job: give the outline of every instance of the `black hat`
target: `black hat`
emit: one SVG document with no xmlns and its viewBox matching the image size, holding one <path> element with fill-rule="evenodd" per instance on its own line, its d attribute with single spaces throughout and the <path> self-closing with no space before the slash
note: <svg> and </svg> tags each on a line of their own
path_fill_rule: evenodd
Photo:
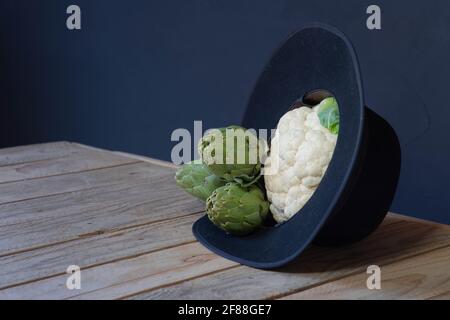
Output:
<svg viewBox="0 0 450 320">
<path fill-rule="evenodd" d="M 329 246 L 343 245 L 357 241 L 371 234 L 382 221 L 390 207 L 396 187 L 400 169 L 400 147 L 395 133 L 388 123 L 373 111 L 365 107 L 363 90 L 356 53 L 346 36 L 335 28 L 323 24 L 315 23 L 304 27 L 287 39 L 272 57 L 260 76 L 250 98 L 242 123 L 245 128 L 264 129 L 275 128 L 281 116 L 286 113 L 293 104 L 310 105 L 331 93 L 339 103 L 340 123 L 339 133 L 335 150 L 327 170 L 314 194 L 301 210 L 285 223 L 262 229 L 248 236 L 240 237 L 227 234 L 212 224 L 206 215 L 194 223 L 193 232 L 196 238 L 210 250 L 228 259 L 257 268 L 273 268 L 281 266 L 293 260 L 311 243 Z"/>
</svg>

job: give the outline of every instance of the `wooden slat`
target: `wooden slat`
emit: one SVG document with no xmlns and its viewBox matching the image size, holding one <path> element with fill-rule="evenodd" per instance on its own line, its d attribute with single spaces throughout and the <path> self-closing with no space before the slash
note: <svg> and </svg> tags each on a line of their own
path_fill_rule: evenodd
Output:
<svg viewBox="0 0 450 320">
<path fill-rule="evenodd" d="M 146 156 L 133 154 L 127 152 L 119 151 L 109 151 L 108 149 L 107 153 L 108 152 L 123 156 L 143 162 L 154 164 L 159 166 L 164 167 L 175 169 L 179 167 L 178 166 L 171 162 L 163 160 L 152 158 Z M 86 145 L 81 144 L 77 144 L 80 148 L 84 148 L 103 151 L 106 151 L 106 150 Z"/>
<path fill-rule="evenodd" d="M 375 264 L 381 265 L 398 260 L 450 244 L 450 233 L 446 227 L 422 224 L 415 222 L 403 222 L 405 223 L 385 223 L 372 235 L 366 239 L 353 245 L 341 248 L 324 248 L 312 247 L 302 254 L 300 258 L 288 266 L 275 271 L 257 270 L 242 266 L 208 276 L 198 278 L 191 281 L 138 294 L 129 298 L 138 299 L 201 299 L 207 297 L 213 299 L 258 299 L 277 298 L 295 292 L 299 289 L 318 285 L 325 282 L 366 269 L 368 265 Z M 387 218 L 387 222 L 391 219 Z"/>
<path fill-rule="evenodd" d="M 108 185 L 79 191 L 46 197 L 44 201 L 40 198 L 0 205 L 0 256 L 45 245 L 71 240 L 91 234 L 175 217 L 204 210 L 204 203 L 181 190 L 173 181 L 173 169 L 161 168 L 165 171 L 154 171 L 152 176 L 147 179 Z M 141 166 L 152 166 L 143 162 Z"/>
<path fill-rule="evenodd" d="M 137 163 L 125 164 L 124 165 L 66 174 L 23 181 L 17 181 L 8 183 L 0 184 L 0 204 L 19 201 L 36 198 L 90 189 L 122 184 L 130 184 L 151 179 L 155 174 L 162 173 L 175 172 L 156 165 L 147 165 L 141 162 Z"/>
<path fill-rule="evenodd" d="M 40 161 L 63 157 L 80 151 L 80 145 L 68 142 L 54 142 L 52 143 L 47 143 L 16 147 L 0 149 L 0 167 L 16 164 L 22 164 L 36 161 Z"/>
<path fill-rule="evenodd" d="M 70 298 L 77 299 L 114 299 L 135 292 L 174 283 L 234 266 L 235 264 L 212 253 L 196 242 L 161 251 L 147 254 L 88 269 L 81 270 L 81 290 L 67 290 L 66 285 L 67 274 L 23 285 L 0 291 L 0 299 L 66 299 Z"/>
<path fill-rule="evenodd" d="M 31 251 L 21 253 L 0 258 L 0 289 L 20 283 L 64 273 L 68 266 L 74 264 L 84 268 L 102 264 L 153 251 L 195 241 L 191 231 L 192 223 L 204 214 L 200 213 L 131 228 L 79 239 Z"/>
<path fill-rule="evenodd" d="M 285 299 L 399 299 L 430 299 L 441 298 L 450 296 L 450 247 L 436 250 L 417 256 L 386 265 L 380 265 L 381 269 L 381 290 L 368 290 L 366 282 L 369 275 L 364 272 L 351 276 L 287 296 Z"/>
<path fill-rule="evenodd" d="M 399 220 L 400 221 L 410 221 L 419 223 L 423 224 L 427 224 L 441 227 L 446 228 L 447 228 L 450 233 L 450 225 L 447 225 L 433 221 L 429 220 L 425 220 L 423 219 L 396 213 L 390 212 L 389 214 L 390 218 Z"/>
<path fill-rule="evenodd" d="M 14 181 L 38 178 L 90 170 L 107 167 L 111 167 L 131 163 L 137 162 L 137 160 L 112 153 L 86 149 L 80 149 L 80 150 L 69 155 L 46 160 L 30 162 L 19 164 L 14 164 L 0 167 L 0 183 L 4 183 Z"/>
<path fill-rule="evenodd" d="M 117 154 L 121 155 L 137 160 L 153 164 L 160 166 L 165 167 L 176 169 L 178 166 L 170 162 L 162 160 L 150 158 L 145 156 L 131 154 L 129 153 L 115 151 L 114 153 Z"/>
</svg>

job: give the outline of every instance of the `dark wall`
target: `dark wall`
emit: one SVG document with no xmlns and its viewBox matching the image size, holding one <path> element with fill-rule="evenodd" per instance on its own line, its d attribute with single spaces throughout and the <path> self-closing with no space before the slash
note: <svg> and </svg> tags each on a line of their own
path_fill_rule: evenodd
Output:
<svg viewBox="0 0 450 320">
<path fill-rule="evenodd" d="M 367 103 L 393 125 L 401 140 L 403 156 L 401 180 L 392 211 L 450 223 L 450 141 L 449 126 L 450 110 L 448 100 L 450 65 L 450 5 L 448 1 L 376 1 L 382 7 L 382 31 L 370 31 L 365 27 L 366 9 L 372 1 L 303 1 L 299 0 L 271 1 L 180 0 L 176 1 L 74 0 L 32 1 L 0 0 L 0 147 L 58 140 L 69 140 L 110 149 L 122 150 L 169 160 L 173 143 L 169 140 L 172 130 L 179 127 L 192 129 L 194 120 L 203 120 L 205 128 L 240 122 L 247 99 L 261 69 L 275 48 L 291 33 L 304 23 L 318 20 L 337 26 L 351 38 L 359 55 L 365 87 Z M 70 31 L 65 28 L 66 6 L 77 3 L 82 9 L 82 31 Z"/>
</svg>

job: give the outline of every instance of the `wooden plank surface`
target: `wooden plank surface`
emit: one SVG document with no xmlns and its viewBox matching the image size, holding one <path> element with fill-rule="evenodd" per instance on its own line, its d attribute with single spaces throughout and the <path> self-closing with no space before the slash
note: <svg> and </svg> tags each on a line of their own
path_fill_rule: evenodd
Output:
<svg viewBox="0 0 450 320">
<path fill-rule="evenodd" d="M 41 155 L 34 157 L 28 154 L 22 156 L 22 162 L 17 164 L 13 163 L 9 160 L 4 161 L 5 165 L 0 166 L 0 184 L 7 182 L 59 175 L 69 173 L 85 171 L 108 167 L 112 167 L 129 163 L 137 162 L 138 161 L 121 155 L 108 152 L 104 152 L 92 149 L 82 148 L 78 145 L 72 143 L 65 151 L 58 153 L 55 149 L 46 148 L 52 150 L 52 156 L 49 156 L 48 159 L 42 159 Z M 5 159 L 10 158 L 4 155 Z"/>
<path fill-rule="evenodd" d="M 63 299 L 233 299 L 362 298 L 366 299 L 397 298 L 444 299 L 450 296 L 449 268 L 450 227 L 391 214 L 373 235 L 356 244 L 341 248 L 325 248 L 311 247 L 290 266 L 274 271 L 262 271 L 243 266 L 214 255 L 196 242 L 191 233 L 191 224 L 203 214 L 204 204 L 175 186 L 173 178 L 175 166 L 166 162 L 119 152 L 112 152 L 68 142 L 59 142 L 0 150 L 0 298 Z M 368 275 L 364 272 L 370 263 L 382 266 L 383 289 L 378 291 L 369 290 L 364 286 Z M 68 290 L 65 286 L 67 277 L 66 268 L 72 264 L 80 265 L 82 272 L 82 290 Z"/>
<path fill-rule="evenodd" d="M 372 235 L 359 243 L 343 248 L 329 248 L 311 247 L 305 252 L 293 263 L 281 269 L 275 271 L 257 270 L 243 266 L 223 272 L 157 290 L 153 290 L 136 295 L 133 299 L 175 299 L 179 298 L 194 299 L 200 299 L 204 297 L 231 299 L 270 299 L 279 298 L 305 288 L 311 287 L 343 276 L 365 271 L 370 264 L 384 264 L 392 261 L 396 261 L 428 251 L 450 245 L 450 231 L 443 228 L 412 222 L 389 223 L 388 217 L 381 227 Z"/>
<path fill-rule="evenodd" d="M 39 179 L 30 179 L 26 184 L 21 181 L 0 184 L 0 204 L 2 204 L 38 198 L 84 190 L 103 188 L 109 185 L 118 185 L 128 181 L 132 183 L 148 181 L 155 175 L 170 171 L 166 169 L 156 166 L 146 166 L 141 163 L 126 163 L 122 165 L 104 168 L 100 168 L 96 170 L 84 171 L 79 172 L 47 177 L 43 177 Z M 45 188 L 41 187 L 45 184 Z"/>
<path fill-rule="evenodd" d="M 134 256 L 176 246 L 194 241 L 191 230 L 192 223 L 204 214 L 198 213 L 185 216 L 118 230 L 106 232 L 102 234 L 84 237 L 74 240 L 6 256 L 0 257 L 0 289 L 19 285 L 26 282 L 63 274 L 64 274 L 68 265 L 77 265 L 83 269 L 123 259 L 130 256 Z"/>
<path fill-rule="evenodd" d="M 51 299 L 57 297 L 63 299 L 115 299 L 131 293 L 158 287 L 188 279 L 215 271 L 225 269 L 235 264 L 208 251 L 197 242 L 195 242 L 160 251 L 126 259 L 84 270 L 82 274 L 84 286 L 81 290 L 67 290 L 66 285 L 67 275 L 62 275 L 12 288 L 0 291 L 0 298 L 5 299 L 27 298 L 32 299 Z"/>
<path fill-rule="evenodd" d="M 84 237 L 90 234 L 101 233 L 111 230 L 175 217 L 204 210 L 204 204 L 184 192 L 173 183 L 173 170 L 166 168 L 159 170 L 152 170 L 149 164 L 142 163 L 143 169 L 147 168 L 150 177 L 143 179 L 133 174 L 121 183 L 112 183 L 91 187 L 73 192 L 46 196 L 45 200 L 38 198 L 0 205 L 0 256 L 12 253 Z M 115 179 L 116 174 L 120 176 L 124 171 L 115 170 L 108 175 L 110 179 Z"/>
<path fill-rule="evenodd" d="M 48 160 L 63 157 L 80 151 L 80 145 L 68 142 L 57 142 L 53 143 L 47 143 L 24 146 L 2 149 L 0 149 L 0 167 L 11 165 L 16 165 L 38 161 Z"/>
<path fill-rule="evenodd" d="M 382 280 L 380 290 L 374 289 L 368 290 L 366 284 L 368 275 L 364 272 L 359 273 L 303 291 L 285 297 L 285 299 L 441 299 L 450 297 L 450 247 L 445 247 L 440 249 L 385 265 L 380 265 Z"/>
</svg>

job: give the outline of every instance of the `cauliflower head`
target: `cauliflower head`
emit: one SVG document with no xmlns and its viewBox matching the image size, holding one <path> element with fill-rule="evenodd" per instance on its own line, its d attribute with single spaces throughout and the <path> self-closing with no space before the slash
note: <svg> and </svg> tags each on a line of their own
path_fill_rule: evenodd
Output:
<svg viewBox="0 0 450 320">
<path fill-rule="evenodd" d="M 322 125 L 318 115 L 320 104 L 314 108 L 302 107 L 289 111 L 280 119 L 274 136 L 271 141 L 271 151 L 264 165 L 272 170 L 271 174 L 264 175 L 266 189 L 271 211 L 275 220 L 280 223 L 288 220 L 300 210 L 312 196 L 326 171 L 333 154 L 338 136 Z"/>
</svg>

